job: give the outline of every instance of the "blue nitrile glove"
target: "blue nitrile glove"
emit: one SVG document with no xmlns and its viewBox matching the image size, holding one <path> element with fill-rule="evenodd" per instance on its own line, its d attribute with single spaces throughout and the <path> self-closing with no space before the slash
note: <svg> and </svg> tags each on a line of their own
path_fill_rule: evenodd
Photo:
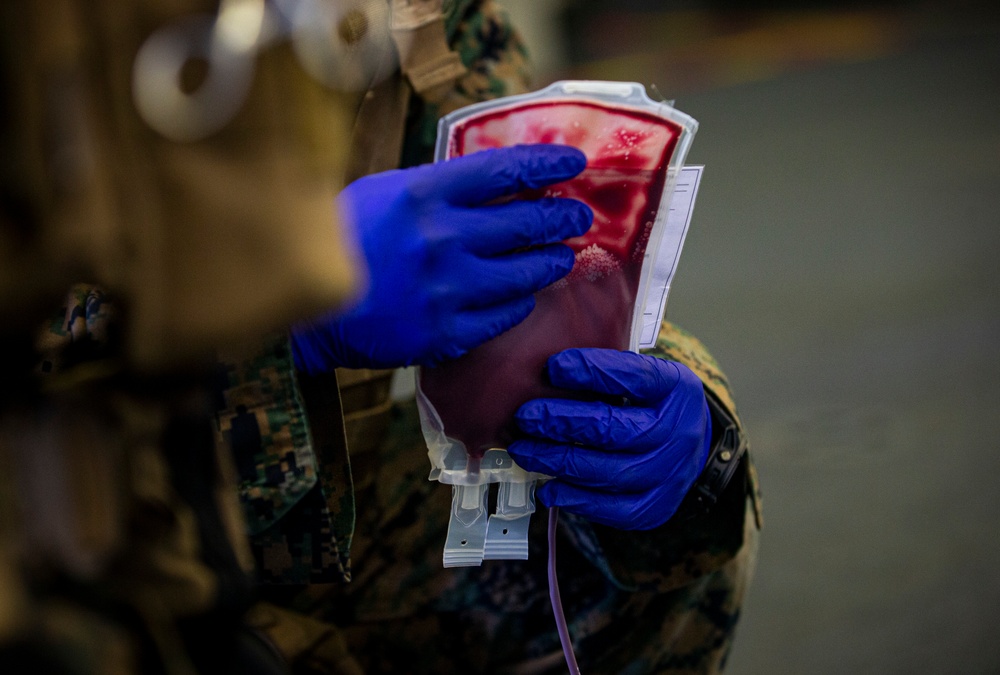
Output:
<svg viewBox="0 0 1000 675">
<path fill-rule="evenodd" d="M 297 368 L 314 374 L 338 367 L 388 368 L 415 364 L 428 365 L 458 356 L 519 323 L 534 309 L 533 293 L 566 275 L 574 264 L 574 253 L 560 241 L 588 231 L 594 215 L 581 201 L 558 197 L 490 203 L 528 188 L 538 188 L 570 179 L 586 167 L 585 154 L 573 148 L 553 145 L 535 145 L 489 150 L 444 162 L 371 175 L 350 183 L 337 200 L 356 227 L 370 276 L 369 289 L 358 305 L 337 316 L 333 314 L 299 324 L 292 330 L 292 347 Z"/>
<path fill-rule="evenodd" d="M 551 356 L 546 364 L 551 384 L 565 389 L 627 398 L 625 405 L 563 399 L 535 399 L 524 404 L 515 415 L 521 430 L 533 438 L 512 442 L 507 451 L 522 468 L 555 477 L 538 488 L 537 495 L 544 506 L 556 506 L 595 522 L 624 530 L 648 530 L 662 525 L 672 516 L 703 469 L 711 447 L 711 422 L 702 383 L 690 369 L 679 363 L 640 354 L 603 349 L 570 349 Z"/>
</svg>

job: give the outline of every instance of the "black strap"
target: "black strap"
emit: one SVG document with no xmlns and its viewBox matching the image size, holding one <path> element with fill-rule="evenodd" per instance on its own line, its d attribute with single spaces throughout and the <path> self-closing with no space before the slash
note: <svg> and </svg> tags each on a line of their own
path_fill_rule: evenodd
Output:
<svg viewBox="0 0 1000 675">
<path fill-rule="evenodd" d="M 742 463 L 747 450 L 747 439 L 733 417 L 726 410 L 712 395 L 706 395 L 713 424 L 713 442 L 706 464 L 701 474 L 686 496 L 678 512 L 683 518 L 691 518 L 708 513 L 715 505 L 730 483 Z"/>
</svg>

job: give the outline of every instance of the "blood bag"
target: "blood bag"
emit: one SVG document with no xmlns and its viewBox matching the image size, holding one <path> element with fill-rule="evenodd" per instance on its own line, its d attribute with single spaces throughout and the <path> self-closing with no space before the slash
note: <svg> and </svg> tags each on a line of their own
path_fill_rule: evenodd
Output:
<svg viewBox="0 0 1000 675">
<path fill-rule="evenodd" d="M 564 183 L 522 193 L 516 198 L 565 197 L 582 200 L 594 211 L 594 224 L 586 234 L 565 241 L 577 255 L 570 275 L 535 294 L 536 307 L 522 323 L 454 360 L 418 369 L 417 401 L 432 468 L 430 479 L 454 485 L 452 516 L 444 554 L 444 566 L 478 565 L 486 558 L 527 558 L 527 526 L 534 507 L 534 484 L 545 476 L 524 472 L 504 450 L 518 436 L 513 414 L 523 403 L 534 398 L 574 396 L 545 382 L 543 374 L 547 357 L 568 348 L 594 347 L 636 351 L 642 324 L 643 299 L 676 179 L 698 125 L 696 121 L 665 103 L 651 101 L 639 83 L 562 81 L 534 93 L 483 102 L 451 113 L 440 121 L 435 160 L 442 161 L 487 149 L 521 144 L 554 143 L 577 147 L 588 157 L 584 172 Z M 496 512 L 486 517 L 490 484 L 499 483 Z"/>
</svg>

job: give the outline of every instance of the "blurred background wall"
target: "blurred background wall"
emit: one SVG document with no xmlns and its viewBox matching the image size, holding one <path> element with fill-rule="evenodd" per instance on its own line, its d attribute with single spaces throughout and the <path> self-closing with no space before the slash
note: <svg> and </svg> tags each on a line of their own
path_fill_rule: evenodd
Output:
<svg viewBox="0 0 1000 675">
<path fill-rule="evenodd" d="M 1000 674 L 1000 633 L 994 617 L 1000 604 L 1000 413 L 1000 288 L 1000 2 L 655 2 L 651 0 L 506 0 L 540 66 L 539 86 L 563 78 L 631 80 L 652 86 L 701 123 L 688 162 L 707 166 L 689 234 L 668 304 L 667 316 L 706 341 L 732 380 L 764 484 L 765 520 L 758 567 L 730 663 L 730 675 L 815 674 Z"/>
</svg>

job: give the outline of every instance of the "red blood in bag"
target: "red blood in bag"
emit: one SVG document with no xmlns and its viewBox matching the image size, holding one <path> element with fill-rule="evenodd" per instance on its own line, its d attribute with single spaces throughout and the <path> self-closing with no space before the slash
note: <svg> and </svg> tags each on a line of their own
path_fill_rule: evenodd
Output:
<svg viewBox="0 0 1000 675">
<path fill-rule="evenodd" d="M 519 197 L 553 196 L 575 198 L 587 203 L 594 211 L 594 224 L 585 235 L 565 241 L 577 253 L 574 268 L 567 277 L 536 294 L 536 308 L 523 323 L 455 360 L 421 370 L 420 388 L 436 411 L 449 438 L 461 442 L 471 457 L 481 457 L 489 448 L 504 448 L 517 436 L 513 415 L 525 401 L 540 397 L 581 397 L 545 383 L 544 366 L 548 356 L 571 347 L 596 347 L 627 350 L 644 252 L 664 187 L 669 162 L 681 130 L 676 123 L 633 109 L 572 101 L 549 101 L 481 114 L 453 126 L 449 154 L 450 158 L 488 148 L 527 143 L 556 143 L 576 146 L 588 156 L 587 168 L 574 179 L 542 190 L 528 191 Z"/>
</svg>

